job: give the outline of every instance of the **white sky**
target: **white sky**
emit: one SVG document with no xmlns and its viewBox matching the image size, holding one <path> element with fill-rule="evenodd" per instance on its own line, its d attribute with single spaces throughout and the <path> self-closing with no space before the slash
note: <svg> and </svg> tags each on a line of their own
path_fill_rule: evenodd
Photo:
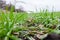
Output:
<svg viewBox="0 0 60 40">
<path fill-rule="evenodd" d="M 49 9 L 47 10 L 52 11 L 52 7 L 55 11 L 60 11 L 60 0 L 6 0 L 6 4 L 12 3 L 10 4 L 15 5 L 15 8 L 18 9 L 20 8 L 21 9 L 25 11 L 34 11 L 35 13 L 36 9 L 38 11 L 41 9 Z"/>
</svg>

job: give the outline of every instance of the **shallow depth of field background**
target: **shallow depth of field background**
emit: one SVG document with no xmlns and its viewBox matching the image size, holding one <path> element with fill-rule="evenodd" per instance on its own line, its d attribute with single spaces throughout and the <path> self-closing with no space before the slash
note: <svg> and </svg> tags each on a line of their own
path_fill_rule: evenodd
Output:
<svg viewBox="0 0 60 40">
<path fill-rule="evenodd" d="M 6 4 L 10 4 L 10 3 L 15 6 L 16 9 L 20 9 L 28 12 L 30 11 L 37 12 L 35 11 L 39 11 L 41 10 L 39 9 L 44 10 L 48 9 L 50 11 L 54 10 L 55 11 L 60 11 L 60 0 L 3 0 L 6 1 Z"/>
</svg>

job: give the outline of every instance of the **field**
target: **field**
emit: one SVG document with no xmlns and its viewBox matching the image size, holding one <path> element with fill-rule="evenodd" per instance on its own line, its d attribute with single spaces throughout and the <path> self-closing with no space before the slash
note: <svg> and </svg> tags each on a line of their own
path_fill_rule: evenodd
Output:
<svg viewBox="0 0 60 40">
<path fill-rule="evenodd" d="M 0 40 L 43 40 L 44 36 L 45 37 L 50 33 L 55 33 L 60 34 L 60 12 L 51 12 L 45 11 L 43 12 L 44 11 L 37 13 L 33 13 L 29 14 L 25 12 L 19 12 L 17 13 L 16 11 L 16 13 L 12 11 L 8 12 L 6 12 L 0 11 Z"/>
</svg>

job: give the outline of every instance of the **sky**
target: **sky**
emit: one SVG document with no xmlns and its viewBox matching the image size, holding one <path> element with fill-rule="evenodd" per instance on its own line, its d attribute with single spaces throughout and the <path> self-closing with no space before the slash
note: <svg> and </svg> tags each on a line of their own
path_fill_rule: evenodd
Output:
<svg viewBox="0 0 60 40">
<path fill-rule="evenodd" d="M 16 9 L 20 9 L 28 12 L 28 11 L 32 11 L 37 12 L 35 11 L 40 11 L 41 8 L 41 10 L 45 9 L 43 10 L 48 9 L 50 11 L 52 11 L 52 9 L 55 11 L 60 11 L 60 0 L 5 0 L 6 2 L 6 4 L 10 4 L 10 3 L 15 6 Z"/>
</svg>

